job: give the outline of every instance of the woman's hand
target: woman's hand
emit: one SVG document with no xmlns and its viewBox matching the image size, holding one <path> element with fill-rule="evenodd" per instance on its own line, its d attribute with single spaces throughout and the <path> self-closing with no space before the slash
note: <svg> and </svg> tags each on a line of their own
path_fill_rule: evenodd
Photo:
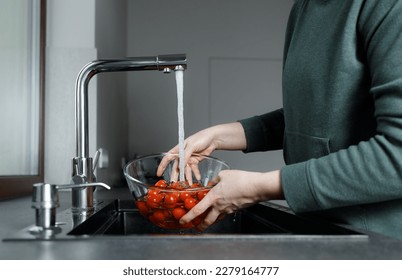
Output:
<svg viewBox="0 0 402 280">
<path fill-rule="evenodd" d="M 251 172 L 236 170 L 225 170 L 220 172 L 217 179 L 217 183 L 200 202 L 196 205 L 185 215 L 181 218 L 180 223 L 185 224 L 202 214 L 206 215 L 203 221 L 198 225 L 197 229 L 201 231 L 205 229 L 219 219 L 223 218 L 225 215 L 233 213 L 241 209 L 252 205 L 262 201 L 284 198 L 280 180 L 280 170 L 266 173 Z"/>
<path fill-rule="evenodd" d="M 266 173 L 239 171 L 240 170 L 225 170 L 220 172 L 214 183 L 217 183 L 200 202 L 196 205 L 185 215 L 181 218 L 180 222 L 186 224 L 198 216 L 205 217 L 203 221 L 196 227 L 200 230 L 203 230 L 225 215 L 257 203 L 263 201 L 283 198 L 283 194 L 281 186 L 279 170 Z M 236 122 L 211 127 L 200 131 L 186 139 L 184 143 L 184 148 L 185 172 L 186 178 L 191 178 L 191 173 L 199 177 L 198 164 L 199 160 L 195 154 L 209 155 L 215 150 L 242 150 L 246 148 L 247 144 L 244 129 L 240 123 Z M 163 158 L 158 168 L 157 175 L 161 176 L 168 165 L 173 159 L 178 167 L 177 156 L 179 149 L 178 145 L 168 151 L 168 155 Z"/>
<path fill-rule="evenodd" d="M 241 124 L 237 122 L 210 127 L 200 131 L 187 138 L 184 142 L 184 156 L 185 166 L 190 167 L 193 172 L 198 162 L 197 158 L 191 159 L 193 154 L 195 153 L 208 156 L 215 150 L 241 150 L 246 148 L 246 140 L 243 128 Z M 179 146 L 177 145 L 166 153 L 173 155 L 168 155 L 162 159 L 157 171 L 157 176 L 161 176 L 169 163 L 178 157 L 172 154 L 179 154 Z"/>
</svg>

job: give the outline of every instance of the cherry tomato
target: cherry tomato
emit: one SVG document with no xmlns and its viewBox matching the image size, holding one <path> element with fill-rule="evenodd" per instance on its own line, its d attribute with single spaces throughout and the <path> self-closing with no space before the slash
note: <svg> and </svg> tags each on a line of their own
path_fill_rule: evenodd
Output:
<svg viewBox="0 0 402 280">
<path fill-rule="evenodd" d="M 177 196 L 173 194 L 167 194 L 164 199 L 164 204 L 166 207 L 167 208 L 173 208 L 175 207 L 178 200 Z"/>
<path fill-rule="evenodd" d="M 204 190 L 197 192 L 197 196 L 198 200 L 202 200 L 206 195 L 209 191 L 207 190 Z"/>
<path fill-rule="evenodd" d="M 152 208 L 157 208 L 161 205 L 160 204 L 164 197 L 164 195 L 160 194 L 156 195 L 152 195 L 147 197 L 147 205 Z"/>
<path fill-rule="evenodd" d="M 156 215 L 155 213 L 149 216 L 149 220 L 154 224 L 161 227 L 165 228 L 165 221 L 163 216 L 159 211 Z"/>
<path fill-rule="evenodd" d="M 160 194 L 160 190 L 155 189 L 151 189 L 150 191 L 149 189 L 147 196 L 149 197 L 154 196 L 158 196 Z"/>
<path fill-rule="evenodd" d="M 187 198 L 184 202 L 184 205 L 186 209 L 190 210 L 191 209 L 196 205 L 198 201 L 192 197 Z"/>
<path fill-rule="evenodd" d="M 165 218 L 169 218 L 173 216 L 172 215 L 170 211 L 166 209 L 165 210 L 164 208 L 163 213 L 165 217 Z"/>
<path fill-rule="evenodd" d="M 186 199 L 191 197 L 191 196 L 190 192 L 180 192 L 180 200 L 183 202 L 185 202 Z"/>
<path fill-rule="evenodd" d="M 205 218 L 207 214 L 207 212 L 204 212 L 204 213 L 196 217 L 192 220 L 192 224 L 195 226 L 198 226 Z"/>
<path fill-rule="evenodd" d="M 139 211 L 142 215 L 147 216 L 149 212 L 149 210 L 145 201 L 137 201 L 136 205 Z"/>
<path fill-rule="evenodd" d="M 189 229 L 187 228 L 192 228 L 193 226 L 192 222 L 189 222 L 183 225 L 180 224 L 180 227 L 182 228 Z"/>
<path fill-rule="evenodd" d="M 166 188 L 168 185 L 166 181 L 162 179 L 158 181 L 155 183 L 156 188 L 157 187 L 162 188 Z"/>
<path fill-rule="evenodd" d="M 156 210 L 153 214 L 152 216 L 154 221 L 157 223 L 163 222 L 165 219 L 165 215 L 163 211 L 161 210 Z"/>
<path fill-rule="evenodd" d="M 177 199 L 178 201 L 180 198 L 180 192 L 178 191 L 174 191 L 170 193 L 172 194 L 171 195 L 175 196 Z"/>
<path fill-rule="evenodd" d="M 179 208 L 174 208 L 172 212 L 173 217 L 177 220 L 181 220 L 179 219 L 187 213 L 187 211 L 185 209 L 181 208 L 177 207 Z"/>
<path fill-rule="evenodd" d="M 197 183 L 193 183 L 191 186 L 191 188 L 200 188 L 202 185 L 200 183 L 196 182 Z"/>
<path fill-rule="evenodd" d="M 184 187 L 179 183 L 181 182 L 175 181 L 177 182 L 172 182 L 170 183 L 170 187 L 173 189 L 181 189 Z"/>
</svg>

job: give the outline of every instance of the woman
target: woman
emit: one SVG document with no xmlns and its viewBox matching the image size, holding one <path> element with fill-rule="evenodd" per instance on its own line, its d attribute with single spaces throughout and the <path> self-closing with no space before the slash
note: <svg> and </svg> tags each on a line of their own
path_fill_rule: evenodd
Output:
<svg viewBox="0 0 402 280">
<path fill-rule="evenodd" d="M 348 1 L 326 0 L 297 0 L 289 17 L 284 51 L 283 72 L 283 109 L 231 123 L 210 127 L 187 138 L 185 142 L 185 153 L 187 162 L 193 152 L 209 155 L 215 150 L 241 150 L 248 152 L 284 149 L 285 166 L 279 170 L 264 173 L 235 170 L 224 171 L 219 174 L 219 182 L 206 197 L 182 218 L 181 222 L 186 223 L 207 210 L 208 214 L 199 228 L 203 230 L 217 220 L 221 216 L 262 201 L 285 198 L 291 209 L 297 213 L 313 212 L 319 215 L 366 230 L 378 232 L 402 239 L 402 16 L 402 0 L 360 0 Z M 168 152 L 178 153 L 177 146 Z M 165 167 L 166 161 L 161 164 L 160 171 Z"/>
</svg>

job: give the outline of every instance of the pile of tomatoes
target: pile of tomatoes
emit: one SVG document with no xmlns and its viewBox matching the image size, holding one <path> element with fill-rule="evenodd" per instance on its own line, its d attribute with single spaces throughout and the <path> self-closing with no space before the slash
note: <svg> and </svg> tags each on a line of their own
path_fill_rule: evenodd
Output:
<svg viewBox="0 0 402 280">
<path fill-rule="evenodd" d="M 154 224 L 162 228 L 171 229 L 186 229 L 195 227 L 204 219 L 205 215 L 201 215 L 197 217 L 192 221 L 183 225 L 179 223 L 179 220 L 192 208 L 201 200 L 205 197 L 209 190 L 198 183 L 189 184 L 180 182 L 171 182 L 169 183 L 164 180 L 159 180 L 155 185 L 149 188 L 147 195 L 136 201 L 136 205 L 140 213 L 147 218 Z"/>
</svg>

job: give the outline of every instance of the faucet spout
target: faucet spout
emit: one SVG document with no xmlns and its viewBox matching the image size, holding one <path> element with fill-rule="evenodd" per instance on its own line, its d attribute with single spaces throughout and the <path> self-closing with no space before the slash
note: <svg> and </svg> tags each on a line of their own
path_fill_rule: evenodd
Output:
<svg viewBox="0 0 402 280">
<path fill-rule="evenodd" d="M 89 131 L 88 88 L 89 83 L 92 77 L 99 73 L 108 72 L 131 71 L 142 71 L 153 70 L 166 72 L 170 70 L 177 70 L 178 66 L 182 70 L 187 69 L 187 60 L 185 54 L 174 54 L 172 55 L 164 55 L 144 57 L 135 57 L 120 59 L 102 59 L 93 61 L 84 66 L 79 73 L 76 80 L 75 93 L 76 153 L 76 157 L 73 158 L 73 175 L 72 180 L 74 184 L 81 184 L 90 183 L 96 181 L 93 171 L 93 167 L 92 158 L 89 157 Z M 72 208 L 76 210 L 91 209 L 93 208 L 92 186 L 89 186 L 83 189 L 72 189 Z"/>
<path fill-rule="evenodd" d="M 78 75 L 75 88 L 76 100 L 76 145 L 77 157 L 89 157 L 88 129 L 88 87 L 90 79 L 98 73 L 107 72 L 130 71 L 143 71 L 152 70 L 163 71 L 166 69 L 174 70 L 178 65 L 186 69 L 187 65 L 186 55 L 182 54 L 176 55 L 164 55 L 145 57 L 136 57 L 120 59 L 106 59 L 93 61 L 84 66 Z"/>
</svg>

